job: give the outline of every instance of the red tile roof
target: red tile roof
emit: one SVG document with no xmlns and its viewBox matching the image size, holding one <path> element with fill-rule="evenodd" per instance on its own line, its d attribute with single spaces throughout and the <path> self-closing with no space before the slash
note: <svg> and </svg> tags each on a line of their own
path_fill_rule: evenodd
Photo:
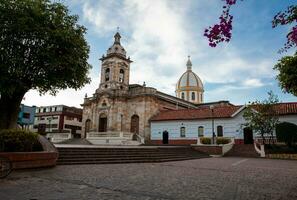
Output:
<svg viewBox="0 0 297 200">
<path fill-rule="evenodd" d="M 210 108 L 208 107 L 202 107 L 204 108 L 190 109 L 175 110 L 167 111 L 162 111 L 158 114 L 150 119 L 152 120 L 150 121 L 154 121 L 175 120 L 186 120 L 203 119 L 212 118 L 212 112 Z M 216 118 L 226 118 L 231 117 L 232 114 L 238 110 L 241 106 L 222 106 L 218 107 L 213 108 L 213 117 Z"/>
<path fill-rule="evenodd" d="M 210 108 L 208 107 L 200 107 L 202 108 L 192 109 L 173 110 L 167 111 L 162 111 L 158 114 L 157 115 L 152 117 L 150 121 L 157 121 L 178 120 L 188 120 L 203 119 L 207 119 L 212 118 L 212 112 Z M 220 106 L 214 107 L 213 112 L 213 118 L 228 118 L 232 117 L 232 115 L 242 107 L 242 105 L 234 106 L 230 105 L 228 106 Z M 297 114 L 297 102 L 293 102 L 291 103 L 280 103 L 276 105 L 278 113 L 281 115 Z"/>
<path fill-rule="evenodd" d="M 289 102 L 287 103 L 280 103 L 275 105 L 277 109 L 276 109 L 279 115 L 284 115 L 297 114 L 297 102 Z"/>
</svg>

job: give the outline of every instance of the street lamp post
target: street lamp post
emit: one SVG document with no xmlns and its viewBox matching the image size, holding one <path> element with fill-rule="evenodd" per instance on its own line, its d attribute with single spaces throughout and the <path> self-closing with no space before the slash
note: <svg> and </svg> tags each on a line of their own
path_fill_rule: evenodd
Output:
<svg viewBox="0 0 297 200">
<path fill-rule="evenodd" d="M 50 117 L 48 118 L 49 124 L 49 132 L 51 132 L 51 125 L 52 117 Z"/>
<path fill-rule="evenodd" d="M 210 107 L 211 111 L 212 125 L 212 144 L 215 144 L 215 139 L 214 124 L 214 107 L 212 104 Z"/>
</svg>

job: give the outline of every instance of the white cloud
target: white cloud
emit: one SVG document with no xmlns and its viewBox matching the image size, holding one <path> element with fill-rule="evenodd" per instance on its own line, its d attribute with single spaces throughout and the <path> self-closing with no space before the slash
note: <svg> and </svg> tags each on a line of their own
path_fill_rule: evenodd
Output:
<svg viewBox="0 0 297 200">
<path fill-rule="evenodd" d="M 24 100 L 21 102 L 23 103 L 30 106 L 34 105 L 37 106 L 57 105 L 62 104 L 69 106 L 73 106 L 80 107 L 80 104 L 82 104 L 86 93 L 89 96 L 93 94 L 94 93 L 94 89 L 92 88 L 98 88 L 99 84 L 99 82 L 98 78 L 93 78 L 93 81 L 89 84 L 85 86 L 81 89 L 77 91 L 73 89 L 68 89 L 59 91 L 56 96 L 53 96 L 49 94 L 44 95 L 40 96 L 38 92 L 35 90 L 31 90 L 27 93 L 26 94 Z"/>
<path fill-rule="evenodd" d="M 83 23 L 88 26 L 89 32 L 95 31 L 100 40 L 108 39 L 111 46 L 114 32 L 119 25 L 122 36 L 122 43 L 126 50 L 128 55 L 134 61 L 131 65 L 130 78 L 130 83 L 135 83 L 142 84 L 144 80 L 149 85 L 169 94 L 174 95 L 175 83 L 181 75 L 186 69 L 187 54 L 191 55 L 193 66 L 193 71 L 197 73 L 206 85 L 210 83 L 220 83 L 223 85 L 206 92 L 206 99 L 213 101 L 223 98 L 222 93 L 236 89 L 246 90 L 252 88 L 258 88 L 266 85 L 262 78 L 270 78 L 274 76 L 272 68 L 273 61 L 269 59 L 252 59 L 246 58 L 241 54 L 242 50 L 232 45 L 232 40 L 230 44 L 224 44 L 216 48 L 210 48 L 207 43 L 206 39 L 203 35 L 204 28 L 217 21 L 218 16 L 220 15 L 222 2 L 214 2 L 160 0 L 151 1 L 145 0 L 125 0 L 121 1 L 113 0 L 99 0 L 93 1 L 89 0 L 81 1 L 82 15 Z M 93 80 L 91 84 L 86 86 L 80 91 L 74 92 L 71 90 L 62 91 L 56 98 L 47 96 L 37 99 L 36 94 L 31 92 L 28 96 L 33 97 L 35 104 L 54 104 L 50 101 L 60 102 L 71 105 L 79 105 L 83 100 L 84 93 L 92 94 L 99 85 L 99 75 L 92 72 Z M 91 46 L 99 44 L 90 43 Z M 106 50 L 109 46 L 104 47 Z"/>
<path fill-rule="evenodd" d="M 260 79 L 248 79 L 244 81 L 243 84 L 244 86 L 251 87 L 260 87 L 264 85 Z"/>
</svg>

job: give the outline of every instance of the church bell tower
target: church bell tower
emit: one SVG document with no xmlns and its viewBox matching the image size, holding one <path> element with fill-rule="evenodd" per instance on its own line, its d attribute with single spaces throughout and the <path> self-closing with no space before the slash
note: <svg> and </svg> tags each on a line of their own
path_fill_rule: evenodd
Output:
<svg viewBox="0 0 297 200">
<path fill-rule="evenodd" d="M 130 64 L 131 62 L 130 57 L 126 58 L 126 52 L 124 48 L 121 46 L 120 38 L 121 40 L 121 36 L 118 31 L 114 36 L 114 42 L 112 46 L 108 49 L 106 55 L 104 55 L 99 59 L 102 61 L 101 68 L 101 75 L 100 84 L 98 89 L 99 91 L 114 90 L 128 91 L 129 83 Z"/>
</svg>

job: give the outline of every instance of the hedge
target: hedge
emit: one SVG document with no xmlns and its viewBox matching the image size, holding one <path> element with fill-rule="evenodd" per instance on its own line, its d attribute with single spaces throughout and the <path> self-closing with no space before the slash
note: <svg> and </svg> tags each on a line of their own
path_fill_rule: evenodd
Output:
<svg viewBox="0 0 297 200">
<path fill-rule="evenodd" d="M 216 141 L 218 145 L 219 144 L 226 144 L 230 143 L 230 139 L 228 138 L 218 137 Z"/>
<path fill-rule="evenodd" d="M 0 151 L 3 152 L 25 152 L 38 151 L 42 151 L 42 145 L 39 143 L 38 138 L 38 134 L 27 131 L 16 129 L 7 129 L 5 130 L 0 130 Z"/>
<path fill-rule="evenodd" d="M 201 139 L 200 137 L 200 142 L 203 144 L 211 144 L 211 138 L 203 137 Z"/>
</svg>

